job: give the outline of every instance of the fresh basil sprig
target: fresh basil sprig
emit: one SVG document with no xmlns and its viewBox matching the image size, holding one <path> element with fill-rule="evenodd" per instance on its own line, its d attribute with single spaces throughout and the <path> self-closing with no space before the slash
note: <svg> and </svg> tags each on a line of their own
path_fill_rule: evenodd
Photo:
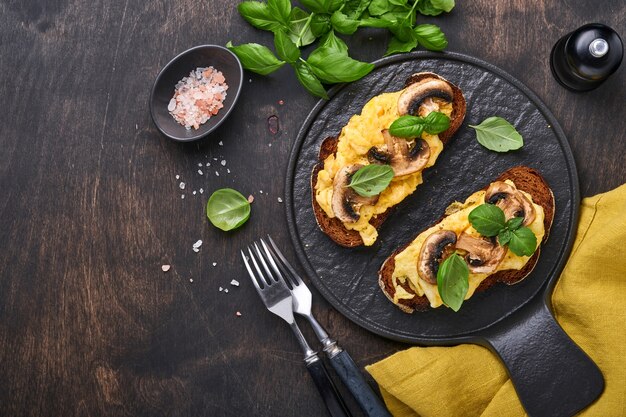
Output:
<svg viewBox="0 0 626 417">
<path fill-rule="evenodd" d="M 394 136 L 404 138 L 414 138 L 421 137 L 422 133 L 425 132 L 431 134 L 438 134 L 448 129 L 450 124 L 450 118 L 443 113 L 434 111 L 424 117 L 405 115 L 395 120 L 389 127 L 389 133 Z"/>
<path fill-rule="evenodd" d="M 508 245 L 510 250 L 515 254 L 519 256 L 529 256 L 533 254 L 537 247 L 537 240 L 535 235 L 528 227 L 522 226 L 523 218 L 519 217 L 513 217 L 506 222 L 504 212 L 500 208 L 495 205 L 486 203 L 479 206 L 472 210 L 469 214 L 468 219 L 473 228 L 482 235 L 488 237 L 492 237 L 497 236 L 498 241 L 501 246 Z"/>
<path fill-rule="evenodd" d="M 250 218 L 250 204 L 244 196 L 236 190 L 228 188 L 223 188 L 215 191 L 209 198 L 206 209 L 207 217 L 214 226 L 222 230 L 227 231 L 235 229 L 244 224 Z"/>
<path fill-rule="evenodd" d="M 245 69 L 264 75 L 271 73 L 288 63 L 294 68 L 298 79 L 311 94 L 319 97 L 328 98 L 322 83 L 328 84 L 353 81 L 361 78 L 374 68 L 369 64 L 348 57 L 347 45 L 334 34 L 352 35 L 361 27 L 384 28 L 393 34 L 385 55 L 413 50 L 419 45 L 427 49 L 438 51 L 445 49 L 448 43 L 444 34 L 438 26 L 430 24 L 416 24 L 418 13 L 432 16 L 452 10 L 455 0 L 302 0 L 298 3 L 305 8 L 293 7 L 291 0 L 278 0 L 256 1 L 246 0 L 237 5 L 240 15 L 255 28 L 273 32 L 277 58 L 271 50 L 258 44 L 246 44 L 234 46 L 229 42 L 227 46 L 239 57 Z M 313 43 L 320 38 L 320 44 L 307 59 L 302 58 L 301 48 Z"/>
<path fill-rule="evenodd" d="M 437 283 L 438 291 L 444 303 L 454 311 L 458 312 L 464 300 L 469 288 L 469 269 L 466 263 L 460 255 L 454 253 L 443 261 L 439 266 L 437 274 Z"/>
<path fill-rule="evenodd" d="M 349 186 L 359 195 L 365 197 L 371 197 L 379 194 L 387 188 L 394 176 L 394 170 L 388 165 L 369 164 L 356 171 L 352 176 Z"/>
<path fill-rule="evenodd" d="M 524 144 L 523 137 L 517 131 L 513 125 L 501 117 L 494 116 L 486 119 L 478 125 L 470 125 L 468 126 L 476 130 L 477 139 L 480 144 L 490 150 L 498 152 L 505 152 L 521 148 Z"/>
</svg>

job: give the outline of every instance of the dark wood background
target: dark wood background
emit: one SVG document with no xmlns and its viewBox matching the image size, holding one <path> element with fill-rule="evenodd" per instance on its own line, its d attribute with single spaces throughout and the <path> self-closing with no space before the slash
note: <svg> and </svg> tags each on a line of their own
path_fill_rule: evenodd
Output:
<svg viewBox="0 0 626 417">
<path fill-rule="evenodd" d="M 210 138 L 191 144 L 174 143 L 159 134 L 150 119 L 147 100 L 152 83 L 160 68 L 174 55 L 194 45 L 271 41 L 269 36 L 248 26 L 237 14 L 234 0 L 129 1 L 0 0 L 0 274 L 0 416 L 321 416 L 324 409 L 301 361 L 301 352 L 287 327 L 264 309 L 246 276 L 237 252 L 244 244 L 270 231 L 291 258 L 282 198 L 287 159 L 299 126 L 316 101 L 302 90 L 288 67 L 267 78 L 247 74 L 240 101 L 227 122 Z M 586 22 L 603 22 L 625 33 L 626 3 L 618 1 L 512 1 L 462 0 L 451 14 L 429 20 L 441 25 L 449 39 L 449 49 L 481 58 L 505 69 L 533 89 L 552 110 L 566 132 L 577 159 L 583 196 L 606 191 L 625 182 L 626 76 L 625 66 L 598 90 L 580 95 L 565 91 L 552 78 L 547 61 L 552 44 L 560 37 Z M 346 320 L 317 295 L 314 308 L 320 320 L 362 367 L 405 347 L 376 337 Z M 241 230 L 226 234 L 210 226 L 203 212 L 210 191 L 227 186 L 255 196 L 251 219 Z M 348 40 L 352 55 L 362 60 L 381 58 L 388 38 L 384 31 L 361 31 Z M 197 175 L 197 162 L 227 159 L 219 174 Z M 282 128 L 276 136 L 267 131 L 266 119 L 277 114 Z M 184 201 L 175 178 L 178 173 L 187 184 Z M 205 241 L 199 253 L 191 251 L 197 239 Z M 228 285 L 232 278 L 241 281 L 239 289 Z M 168 273 L 161 272 L 161 264 L 173 265 Z M 194 196 L 190 192 L 203 187 L 206 193 Z"/>
</svg>

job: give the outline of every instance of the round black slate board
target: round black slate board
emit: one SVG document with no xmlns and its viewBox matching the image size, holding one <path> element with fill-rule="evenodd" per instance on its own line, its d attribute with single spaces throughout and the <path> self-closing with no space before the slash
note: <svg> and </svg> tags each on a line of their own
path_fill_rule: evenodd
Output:
<svg viewBox="0 0 626 417">
<path fill-rule="evenodd" d="M 480 331 L 500 321 L 528 302 L 549 282 L 548 292 L 561 270 L 573 240 L 579 199 L 576 169 L 570 148 L 553 115 L 529 89 L 500 69 L 476 59 L 459 54 L 418 52 L 379 60 L 374 71 L 359 81 L 335 88 L 330 101 L 320 101 L 307 118 L 293 147 L 287 175 L 286 196 L 288 223 L 297 254 L 312 282 L 326 299 L 344 315 L 363 327 L 379 335 L 400 341 L 424 344 L 453 343 L 470 339 Z M 435 72 L 457 85 L 464 93 L 467 103 L 467 112 L 464 123 L 440 156 L 435 166 L 424 172 L 424 183 L 400 205 L 379 230 L 379 238 L 374 246 L 348 249 L 334 244 L 317 226 L 311 204 L 310 174 L 317 161 L 319 148 L 323 138 L 337 135 L 353 114 L 357 114 L 369 99 L 383 92 L 400 90 L 408 76 L 421 71 Z M 552 187 L 556 201 L 556 212 L 549 241 L 542 247 L 542 253 L 535 269 L 525 280 L 515 286 L 497 285 L 485 292 L 477 293 L 456 313 L 447 308 L 432 309 L 410 315 L 402 312 L 385 298 L 377 283 L 377 272 L 386 257 L 441 217 L 446 207 L 455 200 L 463 201 L 467 196 L 486 185 L 507 169 L 519 165 L 526 165 L 537 169 Z M 505 118 L 515 126 L 525 139 L 525 146 L 520 150 L 503 154 L 492 152 L 479 145 L 469 124 L 476 125 L 486 118 L 495 115 Z"/>
</svg>

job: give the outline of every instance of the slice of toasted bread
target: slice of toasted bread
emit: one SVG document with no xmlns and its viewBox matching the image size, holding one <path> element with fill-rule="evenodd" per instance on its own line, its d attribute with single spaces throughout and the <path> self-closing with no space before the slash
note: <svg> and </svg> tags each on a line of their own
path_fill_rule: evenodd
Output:
<svg viewBox="0 0 626 417">
<path fill-rule="evenodd" d="M 363 241 L 358 231 L 346 229 L 340 219 L 328 217 L 324 211 L 319 205 L 315 197 L 315 187 L 317 180 L 319 171 L 323 169 L 324 165 L 324 160 L 329 156 L 337 152 L 338 136 L 336 137 L 328 137 L 322 142 L 319 153 L 319 161 L 312 170 L 311 181 L 312 200 L 313 210 L 320 229 L 339 245 L 346 247 L 353 247 L 363 245 Z M 422 72 L 411 75 L 407 80 L 405 84 L 405 88 L 412 84 L 418 83 L 428 79 L 436 78 L 447 82 L 451 87 L 453 91 L 453 111 L 450 118 L 450 125 L 448 129 L 438 135 L 444 146 L 450 141 L 463 122 L 466 111 L 466 103 L 463 95 L 460 89 L 439 75 L 429 72 Z M 385 212 L 374 217 L 370 220 L 370 224 L 378 229 L 386 219 L 393 212 L 393 206 Z"/>
<path fill-rule="evenodd" d="M 545 233 L 542 243 L 547 239 L 554 216 L 555 210 L 554 196 L 549 186 L 540 174 L 534 169 L 524 166 L 519 166 L 510 169 L 501 174 L 495 181 L 512 180 L 517 188 L 531 195 L 534 202 L 542 207 L 544 211 L 544 223 Z M 426 296 L 416 296 L 411 299 L 405 299 L 394 302 L 395 289 L 392 278 L 395 267 L 395 256 L 404 250 L 413 240 L 412 238 L 407 244 L 393 252 L 385 261 L 379 271 L 379 286 L 388 299 L 405 312 L 422 311 L 427 310 L 430 304 Z M 521 270 L 505 270 L 499 271 L 487 277 L 478 287 L 476 291 L 484 291 L 496 283 L 500 282 L 510 285 L 520 282 L 534 269 L 540 254 L 540 246 Z M 408 293 L 416 294 L 408 283 L 400 284 Z M 486 190 L 489 184 L 482 189 Z"/>
</svg>

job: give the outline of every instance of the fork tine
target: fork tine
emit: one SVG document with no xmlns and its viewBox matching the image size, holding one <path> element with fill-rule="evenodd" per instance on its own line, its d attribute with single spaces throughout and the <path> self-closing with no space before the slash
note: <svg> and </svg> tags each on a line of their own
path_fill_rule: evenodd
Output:
<svg viewBox="0 0 626 417">
<path fill-rule="evenodd" d="M 262 290 L 259 284 L 255 275 L 252 270 L 247 258 L 243 250 L 240 250 L 241 254 L 244 261 L 245 266 L 256 289 L 259 294 Z"/>
<path fill-rule="evenodd" d="M 248 246 L 248 251 L 253 264 L 260 278 L 258 278 L 264 281 L 264 289 L 269 285 L 271 285 L 271 282 L 266 278 L 258 264 L 252 251 L 250 246 Z"/>
<path fill-rule="evenodd" d="M 294 285 L 299 285 L 304 283 L 301 278 L 296 272 L 291 265 L 286 259 L 273 240 L 269 234 L 268 239 L 271 245 L 281 262 L 286 268 L 289 272 L 288 276 L 291 276 Z"/>
<path fill-rule="evenodd" d="M 288 284 L 293 285 L 293 281 L 285 277 L 290 275 L 284 268 L 277 259 L 276 256 L 261 237 L 260 242 L 263 248 L 265 256 L 269 262 L 275 272 L 284 282 Z"/>
<path fill-rule="evenodd" d="M 253 245 L 258 258 L 268 276 L 270 281 L 269 283 L 270 285 L 274 282 L 278 282 L 278 280 L 272 273 L 267 264 L 263 255 L 256 242 L 254 242 Z"/>
</svg>

